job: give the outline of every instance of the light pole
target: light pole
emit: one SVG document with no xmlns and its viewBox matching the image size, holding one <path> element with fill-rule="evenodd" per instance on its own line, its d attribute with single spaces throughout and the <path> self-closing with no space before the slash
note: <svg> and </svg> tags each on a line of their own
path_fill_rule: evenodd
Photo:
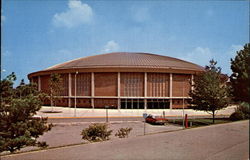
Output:
<svg viewBox="0 0 250 160">
<path fill-rule="evenodd" d="M 182 83 L 183 85 L 182 84 L 183 88 L 182 86 L 183 89 L 182 89 L 183 103 L 183 130 L 184 128 L 184 78 Z"/>
<path fill-rule="evenodd" d="M 77 78 L 78 71 L 76 71 L 75 76 L 75 97 L 74 110 L 74 117 L 76 117 L 76 100 L 77 88 L 76 89 L 77 85 L 76 83 L 77 83 L 76 77 Z"/>
<path fill-rule="evenodd" d="M 105 106 L 106 112 L 106 123 L 108 123 L 108 112 L 109 106 Z"/>
</svg>

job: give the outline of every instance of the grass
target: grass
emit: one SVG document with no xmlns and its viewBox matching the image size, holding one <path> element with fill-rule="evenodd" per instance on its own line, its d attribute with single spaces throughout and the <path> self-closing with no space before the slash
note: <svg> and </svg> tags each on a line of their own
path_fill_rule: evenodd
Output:
<svg viewBox="0 0 250 160">
<path fill-rule="evenodd" d="M 213 119 L 211 118 L 200 118 L 198 119 L 188 119 L 188 126 L 191 127 L 197 127 L 211 125 L 213 124 Z M 217 118 L 216 117 L 215 122 L 214 124 L 218 124 L 232 122 L 229 118 Z M 183 123 L 183 120 L 181 119 L 171 119 L 170 118 L 169 123 L 180 125 L 184 124 Z"/>
</svg>

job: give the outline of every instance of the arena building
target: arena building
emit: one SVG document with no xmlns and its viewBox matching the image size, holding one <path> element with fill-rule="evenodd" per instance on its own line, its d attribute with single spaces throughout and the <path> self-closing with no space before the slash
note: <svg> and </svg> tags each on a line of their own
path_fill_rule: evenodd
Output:
<svg viewBox="0 0 250 160">
<path fill-rule="evenodd" d="M 190 100 L 189 93 L 194 75 L 205 70 L 204 68 L 195 64 L 175 58 L 160 55 L 145 53 L 139 53 L 117 52 L 86 57 L 77 59 L 53 66 L 43 70 L 29 74 L 28 77 L 31 82 L 38 84 L 38 90 L 49 93 L 49 81 L 51 73 L 59 73 L 63 80 L 63 85 L 61 95 L 61 99 L 58 100 L 57 105 L 62 106 L 90 108 L 103 108 L 106 106 L 116 109 L 177 109 L 187 105 L 188 100 Z M 48 100 L 43 103 L 48 106 L 51 102 Z"/>
</svg>

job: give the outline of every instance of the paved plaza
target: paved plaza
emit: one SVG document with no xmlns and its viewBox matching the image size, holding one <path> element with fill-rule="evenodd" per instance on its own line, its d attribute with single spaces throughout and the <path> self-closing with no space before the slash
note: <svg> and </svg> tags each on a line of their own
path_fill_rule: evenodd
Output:
<svg viewBox="0 0 250 160">
<path fill-rule="evenodd" d="M 41 110 L 36 114 L 39 116 L 53 118 L 72 118 L 76 117 L 89 118 L 101 118 L 106 117 L 107 111 L 106 109 L 93 109 L 79 108 L 59 107 L 54 107 L 52 108 L 47 106 L 43 106 Z M 180 117 L 183 115 L 183 110 L 181 109 L 146 109 L 148 110 L 140 109 L 119 109 L 121 110 L 115 109 L 109 109 L 108 112 L 108 116 L 113 118 L 118 117 L 120 118 L 125 117 L 142 117 L 143 113 L 158 115 L 163 115 L 164 113 L 166 117 Z M 185 108 L 184 113 L 194 117 L 197 116 L 212 116 L 206 112 L 202 111 L 195 111 L 191 109 L 186 109 Z M 227 116 L 234 112 L 236 106 L 230 106 L 225 109 L 223 109 L 217 112 L 218 116 L 222 115 Z M 51 113 L 52 109 L 54 111 Z"/>
</svg>

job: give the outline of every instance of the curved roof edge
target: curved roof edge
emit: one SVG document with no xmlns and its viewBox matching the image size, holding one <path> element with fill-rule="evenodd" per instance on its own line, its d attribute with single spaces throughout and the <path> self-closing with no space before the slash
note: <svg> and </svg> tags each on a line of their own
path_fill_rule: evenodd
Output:
<svg viewBox="0 0 250 160">
<path fill-rule="evenodd" d="M 117 68 L 120 69 L 129 69 L 133 68 L 140 69 L 156 69 L 175 70 L 179 70 L 200 71 L 204 71 L 204 67 L 198 65 L 193 63 L 176 58 L 171 57 L 162 55 L 158 55 L 150 53 L 132 52 L 114 52 L 110 53 L 102 54 L 79 58 L 55 65 L 47 68 L 43 70 L 31 73 L 27 76 L 29 77 L 34 74 L 50 72 L 55 71 L 69 70 L 90 69 L 102 69 L 106 68 L 113 69 Z"/>
</svg>

